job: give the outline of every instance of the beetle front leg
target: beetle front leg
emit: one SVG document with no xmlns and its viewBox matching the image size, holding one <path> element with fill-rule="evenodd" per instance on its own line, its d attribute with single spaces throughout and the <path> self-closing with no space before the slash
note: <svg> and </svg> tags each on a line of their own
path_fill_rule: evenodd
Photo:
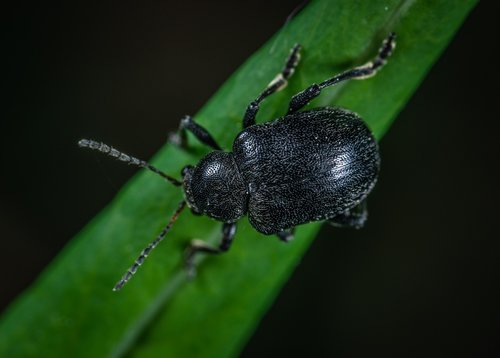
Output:
<svg viewBox="0 0 500 358">
<path fill-rule="evenodd" d="M 232 243 L 236 232 L 236 223 L 224 223 L 222 229 L 222 239 L 218 247 L 215 247 L 201 240 L 192 240 L 190 246 L 187 248 L 185 258 L 185 266 L 189 276 L 194 276 L 196 272 L 194 259 L 198 253 L 220 254 L 226 252 L 230 249 Z"/>
<path fill-rule="evenodd" d="M 281 90 L 287 86 L 287 81 L 292 75 L 300 59 L 300 45 L 296 44 L 292 49 L 283 69 L 268 85 L 264 91 L 253 101 L 247 107 L 243 120 L 243 127 L 244 129 L 255 124 L 256 115 L 260 107 L 260 103 L 267 97 L 276 92 Z"/>
<path fill-rule="evenodd" d="M 221 150 L 221 148 L 209 132 L 203 127 L 195 122 L 191 116 L 186 115 L 180 122 L 178 132 L 170 134 L 170 141 L 183 148 L 187 149 L 187 131 L 190 131 L 199 141 L 215 150 Z"/>
</svg>

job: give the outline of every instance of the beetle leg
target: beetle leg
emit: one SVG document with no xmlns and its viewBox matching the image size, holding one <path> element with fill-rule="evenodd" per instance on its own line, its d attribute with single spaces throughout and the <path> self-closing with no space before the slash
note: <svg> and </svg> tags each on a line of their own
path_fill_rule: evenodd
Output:
<svg viewBox="0 0 500 358">
<path fill-rule="evenodd" d="M 295 228 L 291 228 L 291 229 L 281 231 L 276 234 L 280 240 L 287 243 L 288 242 L 292 241 L 294 238 L 294 234 Z"/>
<path fill-rule="evenodd" d="M 368 215 L 366 200 L 364 200 L 353 208 L 350 209 L 341 214 L 334 217 L 328 220 L 331 225 L 337 227 L 348 227 L 358 229 L 363 227 L 367 219 Z"/>
<path fill-rule="evenodd" d="M 187 148 L 187 138 L 186 131 L 190 131 L 199 141 L 208 146 L 216 150 L 221 150 L 221 148 L 215 140 L 207 130 L 195 122 L 191 116 L 186 115 L 185 117 L 181 119 L 177 133 L 172 133 L 169 139 L 177 145 L 183 148 Z"/>
<path fill-rule="evenodd" d="M 300 50 L 301 46 L 299 44 L 295 44 L 291 51 L 283 69 L 268 85 L 264 91 L 253 101 L 247 107 L 243 120 L 243 129 L 255 124 L 255 117 L 260 107 L 260 103 L 267 97 L 276 92 L 281 90 L 286 87 L 287 81 L 292 75 L 300 59 Z"/>
<path fill-rule="evenodd" d="M 395 41 L 396 33 L 390 33 L 388 37 L 384 40 L 376 58 L 362 66 L 346 71 L 322 82 L 319 84 L 313 84 L 301 92 L 293 96 L 289 105 L 288 115 L 296 112 L 308 104 L 309 102 L 320 94 L 322 89 L 336 84 L 343 81 L 351 79 L 365 79 L 375 75 L 385 64 L 389 56 L 391 55 L 396 43 Z"/>
<path fill-rule="evenodd" d="M 187 248 L 185 256 L 185 266 L 189 276 L 194 276 L 196 272 L 195 268 L 195 264 L 194 260 L 197 254 L 201 252 L 205 253 L 214 254 L 218 254 L 226 252 L 230 249 L 232 243 L 236 232 L 236 223 L 224 223 L 222 229 L 222 239 L 218 247 L 215 247 L 201 240 L 192 240 L 190 246 Z"/>
</svg>

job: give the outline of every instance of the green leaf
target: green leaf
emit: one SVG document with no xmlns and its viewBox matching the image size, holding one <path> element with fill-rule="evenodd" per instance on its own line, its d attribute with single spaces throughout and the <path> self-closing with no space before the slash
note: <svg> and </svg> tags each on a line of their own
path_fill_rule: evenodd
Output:
<svg viewBox="0 0 500 358">
<path fill-rule="evenodd" d="M 157 235 L 182 198 L 182 193 L 150 173 L 141 172 L 129 182 L 112 203 L 72 240 L 32 286 L 7 310 L 0 322 L 0 357 L 34 356 L 95 357 L 129 355 L 133 356 L 220 357 L 236 355 L 248 338 L 311 242 L 319 228 L 319 223 L 300 226 L 294 241 L 286 246 L 276 239 L 259 236 L 244 219 L 239 226 L 235 243 L 230 254 L 202 259 L 197 279 L 189 281 L 182 269 L 183 250 L 191 238 L 202 238 L 214 243 L 219 240 L 221 224 L 185 212 L 168 236 L 130 283 L 119 293 L 112 292 L 112 287 L 140 250 Z M 257 121 L 265 121 L 284 113 L 290 96 L 312 83 L 321 81 L 349 67 L 362 64 L 373 57 L 383 38 L 390 31 L 398 32 L 398 47 L 385 68 L 375 77 L 362 81 L 352 81 L 325 91 L 312 105 L 336 104 L 358 112 L 367 122 L 379 139 L 383 135 L 474 5 L 476 0 L 446 1 L 386 1 L 318 0 L 312 2 L 243 65 L 222 87 L 196 117 L 227 150 L 241 127 L 241 119 L 247 104 L 259 93 L 281 68 L 291 46 L 297 41 L 303 45 L 302 60 L 288 88 L 266 100 Z M 152 162 L 169 173 L 178 173 L 186 163 L 195 164 L 204 151 L 190 138 L 196 149 L 188 153 L 166 144 Z"/>
</svg>

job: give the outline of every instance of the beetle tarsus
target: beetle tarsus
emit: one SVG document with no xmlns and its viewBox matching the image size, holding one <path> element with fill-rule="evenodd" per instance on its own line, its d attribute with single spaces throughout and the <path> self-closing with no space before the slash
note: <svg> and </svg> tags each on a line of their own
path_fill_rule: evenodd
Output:
<svg viewBox="0 0 500 358">
<path fill-rule="evenodd" d="M 281 231 L 276 234 L 280 240 L 286 243 L 291 242 L 294 238 L 294 234 L 295 228 L 290 229 Z"/>
</svg>

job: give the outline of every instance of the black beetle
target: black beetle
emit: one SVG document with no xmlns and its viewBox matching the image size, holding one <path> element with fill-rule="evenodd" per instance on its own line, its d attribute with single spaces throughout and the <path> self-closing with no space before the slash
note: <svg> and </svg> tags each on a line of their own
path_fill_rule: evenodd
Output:
<svg viewBox="0 0 500 358">
<path fill-rule="evenodd" d="M 183 182 L 162 172 L 148 163 L 123 153 L 105 144 L 85 139 L 79 141 L 80 146 L 100 151 L 127 163 L 147 168 L 177 186 L 183 186 L 185 198 L 158 237 L 143 250 L 138 258 L 113 289 L 118 290 L 129 280 L 151 251 L 164 237 L 187 203 L 193 213 L 206 215 L 223 223 L 221 244 L 216 248 L 200 240 L 193 240 L 187 251 L 186 266 L 193 272 L 193 259 L 197 252 L 220 253 L 229 250 L 236 231 L 236 222 L 247 213 L 251 225 L 258 231 L 267 235 L 275 234 L 283 241 L 292 240 L 294 226 L 314 221 L 327 220 L 334 225 L 360 228 L 367 219 L 366 198 L 376 183 L 380 162 L 377 143 L 370 131 L 358 115 L 345 109 L 325 107 L 299 111 L 321 93 L 322 89 L 348 79 L 362 79 L 372 76 L 383 66 L 395 47 L 395 34 L 391 33 L 384 41 L 375 59 L 362 66 L 344 72 L 318 84 L 314 84 L 292 97 L 287 114 L 283 117 L 261 124 L 255 124 L 255 118 L 262 100 L 285 87 L 300 58 L 300 45 L 294 46 L 282 72 L 277 75 L 260 95 L 248 105 L 243 120 L 243 131 L 238 134 L 233 144 L 232 152 L 224 152 L 209 133 L 188 116 L 181 120 L 179 132 L 170 138 L 179 145 L 186 146 L 186 131 L 190 131 L 203 143 L 214 149 L 195 166 L 187 166 L 182 170 Z"/>
</svg>

